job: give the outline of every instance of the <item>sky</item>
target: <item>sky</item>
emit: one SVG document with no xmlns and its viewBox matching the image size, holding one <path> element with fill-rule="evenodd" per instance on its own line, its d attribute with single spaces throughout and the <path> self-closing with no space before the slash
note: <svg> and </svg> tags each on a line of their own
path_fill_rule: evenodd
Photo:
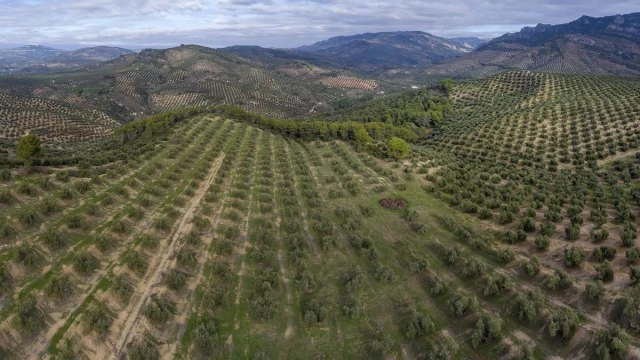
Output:
<svg viewBox="0 0 640 360">
<path fill-rule="evenodd" d="M 170 47 L 182 44 L 198 44 L 217 48 L 234 45 L 257 45 L 265 47 L 290 48 L 309 44 L 334 36 L 373 32 L 409 30 L 425 31 L 442 37 L 472 36 L 490 38 L 540 23 L 556 24 L 569 22 L 583 15 L 598 17 L 640 11 L 639 0 L 462 0 L 431 1 L 427 0 L 162 0 L 0 0 L 0 47 L 4 48 L 29 44 L 38 44 L 67 49 L 88 46 L 104 45 L 128 47 L 133 49 Z"/>
</svg>

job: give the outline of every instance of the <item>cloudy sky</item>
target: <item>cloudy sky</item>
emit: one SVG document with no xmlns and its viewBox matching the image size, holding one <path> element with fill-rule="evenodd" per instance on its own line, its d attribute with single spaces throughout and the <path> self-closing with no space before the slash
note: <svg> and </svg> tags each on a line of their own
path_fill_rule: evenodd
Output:
<svg viewBox="0 0 640 360">
<path fill-rule="evenodd" d="M 235 45 L 258 45 L 268 47 L 293 47 L 309 44 L 332 36 L 381 31 L 420 30 L 447 37 L 456 36 L 492 37 L 538 23 L 565 23 L 583 15 L 602 16 L 640 11 L 638 0 L 452 0 L 435 1 L 421 0 L 152 0 L 0 0 L 0 47 L 28 44 L 39 44 L 69 48 L 96 45 L 110 45 L 134 48 L 151 47 L 167 47 L 182 44 L 198 44 L 215 47 Z"/>
</svg>

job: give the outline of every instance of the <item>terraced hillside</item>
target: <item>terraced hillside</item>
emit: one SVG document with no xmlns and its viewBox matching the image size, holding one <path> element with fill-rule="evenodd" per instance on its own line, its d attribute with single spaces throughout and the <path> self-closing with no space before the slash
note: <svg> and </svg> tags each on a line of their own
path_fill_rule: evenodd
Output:
<svg viewBox="0 0 640 360">
<path fill-rule="evenodd" d="M 89 139 L 93 140 L 109 134 L 119 124 L 148 115 L 186 107 L 213 104 L 236 104 L 247 110 L 276 118 L 294 117 L 307 114 L 326 102 L 340 98 L 347 91 L 369 91 L 378 86 L 376 82 L 320 69 L 312 78 L 285 71 L 272 71 L 244 58 L 202 47 L 183 46 L 166 50 L 147 50 L 137 54 L 126 55 L 118 59 L 98 65 L 87 71 L 41 75 L 0 76 L 0 98 L 2 102 L 0 137 L 11 141 L 32 129 L 39 133 L 49 145 Z M 87 123 L 95 129 L 86 128 Z"/>
</svg>

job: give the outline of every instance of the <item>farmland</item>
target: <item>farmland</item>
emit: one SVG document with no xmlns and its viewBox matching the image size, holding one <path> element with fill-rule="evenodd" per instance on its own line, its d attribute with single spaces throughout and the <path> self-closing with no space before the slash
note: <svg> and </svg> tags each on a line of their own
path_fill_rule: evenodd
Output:
<svg viewBox="0 0 640 360">
<path fill-rule="evenodd" d="M 45 144 L 52 148 L 91 143 L 95 144 L 107 139 L 119 125 L 150 115 L 188 107 L 223 104 L 238 105 L 246 110 L 275 118 L 291 118 L 306 115 L 320 105 L 340 98 L 348 92 L 366 92 L 378 87 L 376 82 L 315 67 L 313 78 L 293 72 L 271 70 L 244 58 L 198 46 L 182 46 L 165 50 L 146 50 L 138 54 L 129 54 L 113 60 L 70 72 L 35 75 L 13 75 L 0 77 L 0 139 L 6 152 L 17 138 L 31 131 L 42 137 Z"/>
<path fill-rule="evenodd" d="M 293 123 L 275 119 L 258 121 L 233 111 L 202 111 L 174 122 L 162 132 L 133 131 L 86 153 L 83 160 L 59 166 L 14 167 L 0 170 L 0 301 L 0 353 L 3 358 L 85 359 L 324 358 L 416 358 L 459 359 L 472 357 L 510 359 L 634 357 L 640 355 L 637 312 L 640 251 L 636 245 L 639 210 L 640 84 L 637 79 L 515 71 L 453 85 L 444 100 L 439 89 L 414 91 L 395 98 L 345 104 L 337 119 L 305 123 L 334 129 L 335 137 L 293 130 Z M 387 109 L 389 121 L 407 132 L 427 114 L 438 124 L 414 137 L 409 156 L 399 160 L 372 158 L 349 132 L 370 131 L 371 141 L 399 129 L 378 127 L 368 109 Z M 189 54 L 175 55 L 172 61 L 191 58 Z M 354 126 L 343 131 L 326 124 Z M 60 106 L 38 99 L 37 106 Z M 173 101 L 179 106 L 185 102 L 178 95 Z"/>
</svg>

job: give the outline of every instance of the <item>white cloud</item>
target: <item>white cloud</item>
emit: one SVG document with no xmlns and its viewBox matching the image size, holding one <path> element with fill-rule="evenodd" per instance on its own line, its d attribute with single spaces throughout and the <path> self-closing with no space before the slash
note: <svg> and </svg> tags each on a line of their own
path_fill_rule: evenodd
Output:
<svg viewBox="0 0 640 360">
<path fill-rule="evenodd" d="M 212 46 L 227 46 L 235 44 L 253 44 L 265 46 L 290 47 L 306 44 L 333 36 L 367 32 L 405 30 L 420 30 L 443 36 L 495 36 L 507 31 L 514 31 L 525 25 L 544 23 L 564 23 L 585 15 L 600 16 L 637 11 L 637 0 L 610 0 L 604 7 L 601 0 L 541 0 L 525 2 L 518 0 L 449 0 L 445 2 L 376 0 L 182 0 L 0 0 L 0 42 L 13 43 L 42 43 L 54 45 L 60 43 L 84 45 L 103 44 L 141 46 L 145 45 L 168 46 L 184 43 L 195 43 Z"/>
</svg>

